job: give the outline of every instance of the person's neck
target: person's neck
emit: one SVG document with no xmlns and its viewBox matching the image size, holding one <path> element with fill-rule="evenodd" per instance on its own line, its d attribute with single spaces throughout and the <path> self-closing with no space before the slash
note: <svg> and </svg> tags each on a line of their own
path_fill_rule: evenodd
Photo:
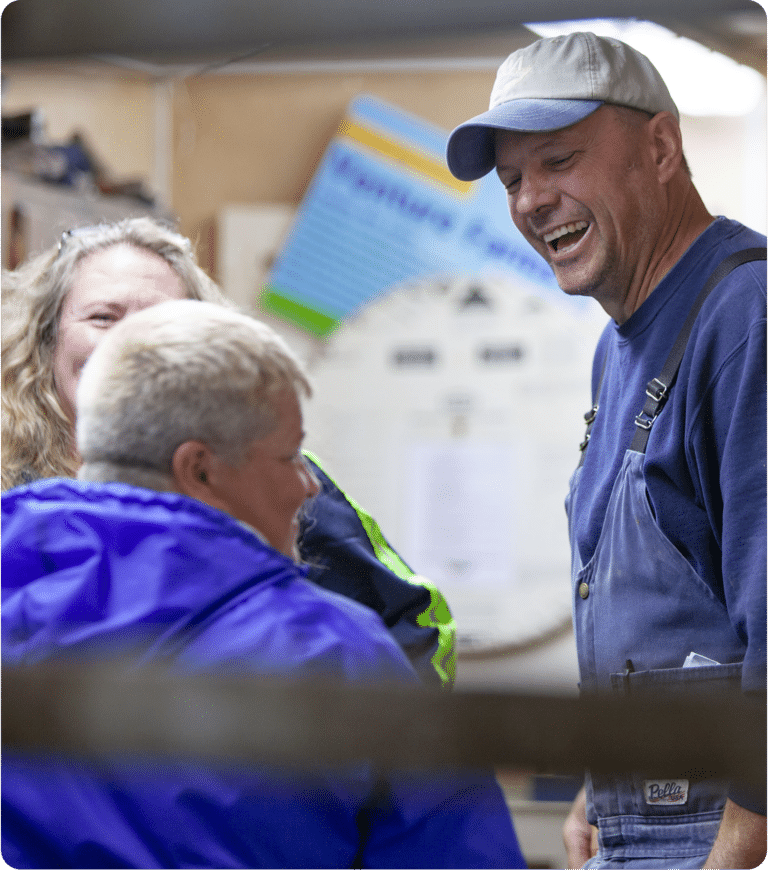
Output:
<svg viewBox="0 0 768 871">
<path fill-rule="evenodd" d="M 118 482 L 161 492 L 177 492 L 171 476 L 158 470 L 145 467 L 128 465 L 107 461 L 92 461 L 83 463 L 78 471 L 77 476 L 79 480 L 103 483 Z"/>
<path fill-rule="evenodd" d="M 667 214 L 644 270 L 637 270 L 637 281 L 626 296 L 619 317 L 613 316 L 620 324 L 628 319 L 644 302 L 695 241 L 714 220 L 713 216 L 708 212 L 698 192 L 688 176 L 684 174 L 683 178 L 674 180 L 670 185 Z"/>
</svg>

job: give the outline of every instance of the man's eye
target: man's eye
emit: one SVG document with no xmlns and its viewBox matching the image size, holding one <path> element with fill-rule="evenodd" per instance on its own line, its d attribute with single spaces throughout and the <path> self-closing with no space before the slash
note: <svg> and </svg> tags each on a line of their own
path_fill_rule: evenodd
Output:
<svg viewBox="0 0 768 871">
<path fill-rule="evenodd" d="M 508 192 L 512 192 L 516 190 L 520 183 L 520 178 L 516 177 L 504 183 L 505 188 Z"/>
<path fill-rule="evenodd" d="M 570 153 L 566 155 L 561 157 L 555 157 L 550 160 L 550 165 L 555 168 L 562 166 L 568 163 L 573 157 L 575 153 Z"/>
</svg>

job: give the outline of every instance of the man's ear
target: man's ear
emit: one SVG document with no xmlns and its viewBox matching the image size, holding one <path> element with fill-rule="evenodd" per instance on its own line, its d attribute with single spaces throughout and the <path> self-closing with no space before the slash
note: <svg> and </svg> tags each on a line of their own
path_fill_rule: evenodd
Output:
<svg viewBox="0 0 768 871">
<path fill-rule="evenodd" d="M 682 136 L 678 122 L 670 112 L 660 112 L 648 121 L 653 151 L 653 156 L 657 171 L 659 182 L 665 183 L 671 180 L 682 164 L 683 156 Z"/>
<path fill-rule="evenodd" d="M 178 446 L 173 455 L 172 462 L 172 474 L 177 491 L 206 503 L 211 504 L 210 476 L 213 454 L 210 448 L 204 443 L 197 441 L 187 441 Z"/>
</svg>

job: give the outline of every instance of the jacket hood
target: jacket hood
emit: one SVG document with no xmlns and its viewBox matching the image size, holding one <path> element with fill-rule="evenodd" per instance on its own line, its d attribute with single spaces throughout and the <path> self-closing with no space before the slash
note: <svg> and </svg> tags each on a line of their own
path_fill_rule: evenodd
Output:
<svg viewBox="0 0 768 871">
<path fill-rule="evenodd" d="M 145 649 L 158 650 L 172 638 L 192 629 L 233 598 L 260 584 L 278 585 L 303 576 L 303 571 L 229 515 L 180 494 L 151 491 L 123 484 L 50 479 L 8 491 L 2 498 L 2 625 L 3 659 L 8 663 L 32 663 L 53 655 L 93 655 L 109 636 L 110 655 Z"/>
</svg>

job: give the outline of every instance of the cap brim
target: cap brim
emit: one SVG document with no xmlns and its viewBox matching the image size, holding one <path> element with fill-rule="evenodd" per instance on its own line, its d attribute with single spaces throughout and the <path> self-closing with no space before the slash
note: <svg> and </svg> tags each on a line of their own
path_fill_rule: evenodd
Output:
<svg viewBox="0 0 768 871">
<path fill-rule="evenodd" d="M 562 129 L 582 120 L 602 105 L 603 101 L 555 99 L 521 99 L 503 103 L 455 128 L 448 139 L 446 156 L 449 169 L 456 178 L 465 181 L 475 181 L 495 168 L 495 130 L 507 130 L 521 132 L 544 132 Z"/>
</svg>

